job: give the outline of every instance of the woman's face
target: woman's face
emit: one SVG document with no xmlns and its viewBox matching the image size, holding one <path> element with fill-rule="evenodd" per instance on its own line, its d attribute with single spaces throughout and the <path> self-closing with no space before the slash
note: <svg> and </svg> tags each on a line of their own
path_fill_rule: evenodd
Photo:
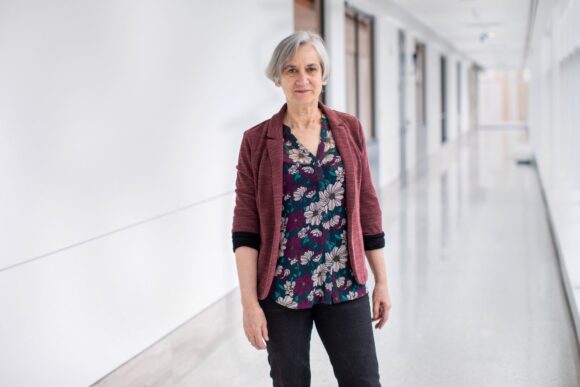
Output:
<svg viewBox="0 0 580 387">
<path fill-rule="evenodd" d="M 311 44 L 302 44 L 298 49 L 295 55 L 283 68 L 278 86 L 282 88 L 289 104 L 302 105 L 317 104 L 323 85 L 327 83 L 322 81 L 322 69 L 317 52 Z"/>
</svg>

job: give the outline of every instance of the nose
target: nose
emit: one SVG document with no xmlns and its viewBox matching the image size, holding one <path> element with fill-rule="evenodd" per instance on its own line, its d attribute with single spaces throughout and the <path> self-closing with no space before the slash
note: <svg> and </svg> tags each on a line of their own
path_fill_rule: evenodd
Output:
<svg viewBox="0 0 580 387">
<path fill-rule="evenodd" d="M 298 77 L 296 81 L 298 85 L 306 85 L 308 82 L 308 78 L 306 72 L 300 72 Z"/>
</svg>

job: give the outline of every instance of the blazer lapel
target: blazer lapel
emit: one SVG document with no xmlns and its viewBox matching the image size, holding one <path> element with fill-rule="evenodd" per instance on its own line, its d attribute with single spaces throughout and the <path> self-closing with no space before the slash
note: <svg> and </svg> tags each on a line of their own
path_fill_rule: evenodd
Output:
<svg viewBox="0 0 580 387">
<path fill-rule="evenodd" d="M 267 132 L 267 148 L 271 166 L 272 190 L 273 194 L 272 198 L 274 211 L 275 220 L 274 224 L 279 229 L 281 223 L 283 187 L 283 141 L 282 128 L 284 115 L 286 111 L 286 104 L 284 104 L 280 111 L 271 118 L 269 122 L 269 126 Z"/>
<path fill-rule="evenodd" d="M 272 187 L 273 196 L 272 198 L 275 212 L 276 220 L 275 224 L 279 224 L 278 217 L 281 218 L 282 206 L 282 199 L 283 179 L 282 175 L 283 169 L 283 144 L 281 139 L 269 139 L 267 141 L 267 148 L 272 170 L 271 169 Z"/>
</svg>

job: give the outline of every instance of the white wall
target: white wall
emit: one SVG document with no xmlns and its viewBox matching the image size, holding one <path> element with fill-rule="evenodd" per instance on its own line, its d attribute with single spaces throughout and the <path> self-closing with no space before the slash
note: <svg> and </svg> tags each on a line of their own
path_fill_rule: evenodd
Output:
<svg viewBox="0 0 580 387">
<path fill-rule="evenodd" d="M 0 219 L 0 384 L 14 386 L 49 385 L 74 386 L 91 384 L 164 336 L 237 286 L 230 236 L 236 159 L 242 131 L 276 113 L 284 99 L 262 73 L 276 43 L 293 30 L 292 0 L 259 0 L 218 2 L 148 1 L 53 2 L 4 0 L 0 5 L 0 163 L 2 215 Z M 449 134 L 455 139 L 455 58 L 463 57 L 437 36 L 391 2 L 361 0 L 350 3 L 376 17 L 377 114 L 381 186 L 393 181 L 399 174 L 398 28 L 406 31 L 406 117 L 410 122 L 407 138 L 407 168 L 412 171 L 415 161 L 415 78 L 412 59 L 416 37 L 427 45 L 428 153 L 433 154 L 440 149 L 440 123 L 439 54 L 448 57 Z M 326 0 L 326 33 L 333 69 L 327 92 L 330 107 L 345 110 L 344 2 Z"/>
<path fill-rule="evenodd" d="M 399 77 L 399 59 L 398 24 L 387 16 L 376 17 L 375 33 L 376 67 L 376 102 L 379 149 L 379 158 L 380 162 L 378 186 L 384 186 L 398 177 L 400 168 L 399 145 L 400 138 L 399 127 L 399 107 L 398 103 L 399 95 L 398 87 Z"/>
<path fill-rule="evenodd" d="M 326 90 L 326 103 L 334 109 L 341 111 L 346 111 L 347 106 L 346 89 L 346 68 L 345 45 L 345 9 L 344 2 L 333 0 L 324 0 L 325 20 L 324 19 L 325 31 L 325 40 L 327 47 L 331 64 L 331 71 L 330 76 Z"/>
<path fill-rule="evenodd" d="M 580 332 L 580 243 L 580 167 L 580 131 L 578 127 L 580 120 L 580 110 L 577 105 L 580 98 L 580 34 L 580 0 L 560 1 L 539 2 L 536 20 L 531 42 L 528 63 L 531 75 L 530 86 L 529 133 L 547 205 L 555 242 L 558 252 L 564 285 L 577 332 Z"/>
<path fill-rule="evenodd" d="M 460 129 L 461 133 L 465 133 L 469 131 L 470 119 L 469 94 L 469 70 L 471 66 L 470 62 L 465 60 L 461 60 L 461 72 L 462 70 L 461 79 L 461 106 Z"/>
<path fill-rule="evenodd" d="M 154 1 L 105 1 L 91 2 L 7 0 L 0 3 L 0 173 L 2 177 L 0 231 L 0 384 L 7 386 L 78 386 L 92 383 L 156 341 L 237 286 L 230 237 L 236 159 L 242 131 L 270 116 L 282 105 L 282 95 L 262 74 L 274 44 L 293 30 L 291 0 L 263 0 L 214 2 Z"/>
</svg>

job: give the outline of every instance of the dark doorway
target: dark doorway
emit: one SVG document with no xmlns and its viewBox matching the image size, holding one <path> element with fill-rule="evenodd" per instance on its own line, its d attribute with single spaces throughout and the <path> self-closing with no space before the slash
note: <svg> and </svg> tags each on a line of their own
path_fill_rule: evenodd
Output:
<svg viewBox="0 0 580 387">
<path fill-rule="evenodd" d="M 443 143 L 447 142 L 448 135 L 447 134 L 447 74 L 447 70 L 446 59 L 443 55 L 440 58 L 440 65 L 441 77 L 440 75 L 441 83 L 441 142 Z"/>
<path fill-rule="evenodd" d="M 458 136 L 461 132 L 461 126 L 462 126 L 461 122 L 462 114 L 461 110 L 462 96 L 462 71 L 461 62 L 457 62 L 457 130 Z"/>
</svg>

